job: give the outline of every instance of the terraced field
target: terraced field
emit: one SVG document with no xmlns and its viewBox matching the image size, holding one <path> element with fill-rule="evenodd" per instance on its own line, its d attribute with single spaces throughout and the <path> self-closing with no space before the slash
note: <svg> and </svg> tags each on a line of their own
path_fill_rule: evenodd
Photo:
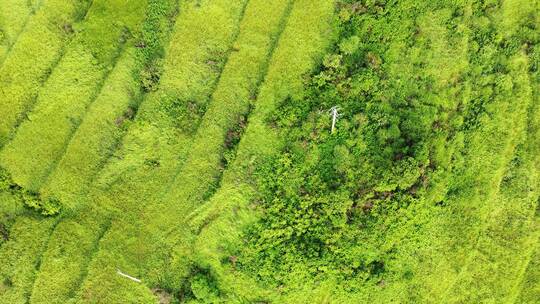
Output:
<svg viewBox="0 0 540 304">
<path fill-rule="evenodd" d="M 307 0 L 1 0 L 0 5 L 0 303 L 536 303 L 540 297 L 539 251 L 540 147 L 540 0 L 391 1 Z"/>
</svg>

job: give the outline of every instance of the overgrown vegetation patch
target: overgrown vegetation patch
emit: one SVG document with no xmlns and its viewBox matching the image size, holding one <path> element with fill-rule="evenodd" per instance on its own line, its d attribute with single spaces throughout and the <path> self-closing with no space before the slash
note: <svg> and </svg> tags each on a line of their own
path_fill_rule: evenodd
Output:
<svg viewBox="0 0 540 304">
<path fill-rule="evenodd" d="M 540 0 L 277 0 L 273 1 L 117 0 L 2 0 L 0 8 L 0 303 L 517 303 L 534 303 L 540 296 L 538 266 L 540 171 Z"/>
</svg>

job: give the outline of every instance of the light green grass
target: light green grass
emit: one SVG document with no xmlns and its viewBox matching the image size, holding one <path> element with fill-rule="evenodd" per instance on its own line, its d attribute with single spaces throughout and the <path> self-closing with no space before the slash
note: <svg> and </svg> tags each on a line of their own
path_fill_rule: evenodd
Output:
<svg viewBox="0 0 540 304">
<path fill-rule="evenodd" d="M 0 5 L 0 66 L 1 66 L 12 47 L 15 43 L 31 17 L 39 10 L 43 1 L 39 0 L 33 1 L 5 0 Z"/>
<path fill-rule="evenodd" d="M 41 257 L 41 253 L 45 248 L 47 244 L 51 230 L 57 221 L 56 219 L 50 219 L 38 218 L 30 216 L 21 216 L 16 221 L 11 230 L 11 240 L 2 245 L 0 249 L 0 282 L 0 303 L 23 304 L 27 302 L 31 292 L 33 283 Z"/>
<path fill-rule="evenodd" d="M 94 208 L 90 209 L 81 209 L 85 216 L 73 216 L 64 218 L 55 228 L 52 232 L 46 247 L 42 247 L 41 265 L 37 271 L 34 284 L 27 289 L 32 291 L 29 303 L 65 303 L 71 299 L 75 294 L 79 287 L 86 271 L 87 263 L 97 249 L 97 241 L 101 235 L 107 231 L 109 223 L 107 219 L 107 215 Z M 93 236 L 97 234 L 97 238 Z"/>
<path fill-rule="evenodd" d="M 234 50 L 228 59 L 207 110 L 196 133 L 187 153 L 187 158 L 181 169 L 165 195 L 161 204 L 152 204 L 147 212 L 151 215 L 150 234 L 157 233 L 154 237 L 158 239 L 165 237 L 171 239 L 165 244 L 155 248 L 155 260 L 149 263 L 152 272 L 157 274 L 165 261 L 169 244 L 172 244 L 174 238 L 182 237 L 182 232 L 178 228 L 183 224 L 182 216 L 191 211 L 203 201 L 208 192 L 212 191 L 221 174 L 223 154 L 226 148 L 225 144 L 227 133 L 238 127 L 241 117 L 248 115 L 250 103 L 257 93 L 258 87 L 264 76 L 271 55 L 282 30 L 286 23 L 290 9 L 290 1 L 275 1 L 271 2 L 255 0 L 248 3 L 237 40 L 233 46 Z M 272 13 L 272 17 L 263 17 Z M 154 243 L 150 238 L 147 243 Z"/>
<path fill-rule="evenodd" d="M 518 286 L 518 292 L 516 299 L 510 303 L 522 304 L 528 304 L 535 303 L 540 296 L 540 252 L 539 254 L 540 243 L 537 238 L 536 247 L 532 248 L 533 254 L 528 262 L 527 268 L 523 274 Z M 537 217 L 536 219 L 536 226 L 540 225 Z"/>
<path fill-rule="evenodd" d="M 132 73 L 136 64 L 134 51 L 130 48 L 122 56 L 106 82 L 99 95 L 89 108 L 81 124 L 69 142 L 61 159 L 48 178 L 46 183 L 40 190 L 43 197 L 54 197 L 60 200 L 65 207 L 72 208 L 80 202 L 89 184 L 108 156 L 113 153 L 119 139 L 131 116 L 135 115 L 135 102 L 140 98 L 138 84 Z"/>
<path fill-rule="evenodd" d="M 59 223 L 52 234 L 51 239 L 43 255 L 42 264 L 33 287 L 31 303 L 64 303 L 74 299 L 87 273 L 88 265 L 99 249 L 98 245 L 103 235 L 109 230 L 111 223 L 110 206 L 103 205 L 103 201 L 89 199 L 75 190 L 78 188 L 83 192 L 83 185 L 75 184 L 72 189 L 61 183 L 58 187 L 45 187 L 58 196 L 63 193 L 62 201 L 73 207 L 63 221 Z M 62 177 L 69 174 L 63 170 L 71 171 L 71 176 L 83 183 L 88 183 L 95 171 L 99 170 L 99 162 L 104 162 L 108 155 L 113 152 L 102 148 L 105 144 L 111 149 L 117 144 L 123 131 L 129 127 L 129 119 L 123 116 L 128 103 L 135 103 L 138 99 L 132 100 L 131 93 L 138 92 L 137 76 L 143 66 L 156 58 L 157 54 L 149 54 L 147 49 L 128 49 L 111 74 L 111 84 L 106 87 L 89 112 L 85 120 L 77 132 L 65 157 L 55 173 Z M 165 2 L 159 1 L 149 1 L 146 18 L 142 31 L 145 41 L 152 41 L 157 48 L 166 43 L 171 18 L 169 14 L 177 8 L 174 1 Z M 157 22 L 164 24 L 158 28 L 147 28 L 148 24 Z M 78 201 L 76 205 L 65 197 L 70 197 Z M 126 119 L 118 126 L 118 117 Z M 70 170 L 78 171 L 81 176 L 85 176 L 86 180 Z M 59 175 L 58 170 L 64 172 Z"/>
<path fill-rule="evenodd" d="M 523 260 L 518 253 L 524 254 L 530 245 L 531 232 L 535 234 L 532 218 L 536 209 L 536 202 L 539 194 L 537 172 L 534 159 L 527 159 L 539 151 L 532 138 L 525 138 L 528 122 L 527 111 L 532 102 L 532 93 L 527 73 L 528 63 L 525 56 L 517 56 L 510 64 L 512 70 L 510 75 L 513 79 L 515 92 L 502 98 L 499 104 L 492 105 L 505 117 L 492 117 L 500 124 L 499 129 L 479 134 L 478 145 L 473 148 L 476 153 L 483 150 L 480 146 L 490 149 L 502 149 L 495 152 L 491 151 L 490 155 L 497 155 L 503 159 L 492 160 L 485 156 L 481 157 L 490 163 L 483 166 L 482 171 L 494 165 L 488 172 L 495 182 L 476 189 L 480 192 L 479 200 L 471 202 L 481 208 L 478 222 L 481 226 L 473 230 L 476 235 L 472 235 L 470 240 L 474 240 L 472 251 L 466 252 L 468 256 L 444 301 L 451 303 L 474 302 L 489 299 L 501 299 L 508 295 L 512 282 L 516 280 L 516 273 L 525 266 L 518 266 Z M 518 144 L 523 144 L 528 142 L 532 144 L 532 150 L 527 149 L 522 162 L 523 167 L 512 168 L 512 161 L 523 157 L 523 152 L 520 153 Z M 502 136 L 508 140 L 502 142 L 494 136 Z M 530 189 L 518 189 L 525 185 L 530 185 Z M 473 196 L 469 196 L 466 201 L 469 205 Z M 491 137 L 498 142 L 491 142 L 486 139 Z M 502 172 L 498 168 L 510 168 Z M 499 272 L 502 266 L 507 270 Z M 494 274 L 504 275 L 504 279 Z M 517 180 L 507 182 L 508 178 Z M 474 174 L 479 177 L 478 169 Z M 483 163 L 478 159 L 477 164 Z M 489 189 L 484 195 L 485 189 Z M 504 112 L 505 107 L 508 112 Z"/>
<path fill-rule="evenodd" d="M 39 11 L 29 21 L 24 32 L 13 46 L 8 57 L 0 68 L 0 80 L 2 87 L 0 94 L 0 137 L 0 147 L 4 146 L 11 136 L 17 124 L 24 118 L 23 114 L 31 108 L 42 84 L 54 68 L 62 53 L 63 46 L 70 37 L 69 27 L 85 14 L 87 1 L 69 0 L 47 0 Z"/>
<path fill-rule="evenodd" d="M 538 0 L 401 1 L 311 0 L 69 0 L 6 0 L 0 3 L 0 303 L 156 303 L 161 289 L 177 303 L 536 303 L 539 296 L 539 251 L 540 141 Z M 37 214 L 58 198 L 64 209 L 48 218 Z M 336 132 L 330 133 L 329 106 L 341 106 Z M 118 270 L 143 280 L 139 284 L 117 274 Z M 313 202 L 321 207 L 304 209 Z"/>
<path fill-rule="evenodd" d="M 244 2 L 214 1 L 203 3 L 200 7 L 193 3 L 183 3 L 170 42 L 163 65 L 163 72 L 158 91 L 150 94 L 143 100 L 139 113 L 122 142 L 121 147 L 106 167 L 97 182 L 99 187 L 92 196 L 119 211 L 118 216 L 112 223 L 111 227 L 100 242 L 99 248 L 89 267 L 87 276 L 78 295 L 80 302 L 107 303 L 123 297 L 144 294 L 148 296 L 150 290 L 141 288 L 116 274 L 116 267 L 121 266 L 124 272 L 137 276 L 141 274 L 138 268 L 148 254 L 148 245 L 141 241 L 141 224 L 148 221 L 143 212 L 144 204 L 148 204 L 173 178 L 191 137 L 178 124 L 170 107 L 170 99 L 177 99 L 180 106 L 187 103 L 185 96 L 196 97 L 201 106 L 208 101 L 221 71 L 220 67 L 225 60 L 237 31 L 239 20 L 243 12 Z M 217 65 L 208 63 L 209 59 L 218 61 Z M 197 32 L 205 24 L 205 31 Z M 120 260 L 122 264 L 118 265 L 114 259 Z"/>
<path fill-rule="evenodd" d="M 59 303 L 64 302 L 74 296 L 87 265 L 84 261 L 88 261 L 97 244 L 98 237 L 106 231 L 108 219 L 107 209 L 101 210 L 98 204 L 89 208 L 85 208 L 83 193 L 100 163 L 118 139 L 121 126 L 115 125 L 115 120 L 122 116 L 133 96 L 137 89 L 131 70 L 135 62 L 133 51 L 129 49 L 124 55 L 116 66 L 102 92 L 91 108 L 83 123 L 76 133 L 67 149 L 66 154 L 42 191 L 42 197 L 52 194 L 61 200 L 63 206 L 71 211 L 71 215 L 63 220 L 54 231 L 51 236 L 51 240 L 43 256 L 43 262 L 34 285 L 31 303 Z"/>
<path fill-rule="evenodd" d="M 303 83 L 302 76 L 312 70 L 324 52 L 333 35 L 330 26 L 330 19 L 333 14 L 333 1 L 295 1 L 288 22 L 270 62 L 268 73 L 258 95 L 244 135 L 240 141 L 236 158 L 224 174 L 220 187 L 207 203 L 191 210 L 189 218 L 190 230 L 198 234 L 192 248 L 186 249 L 187 244 L 177 246 L 174 255 L 173 269 L 177 273 L 182 273 L 187 266 L 208 270 L 214 277 L 223 298 L 238 299 L 245 301 L 265 301 L 269 295 L 267 290 L 245 276 L 235 271 L 231 264 L 222 262 L 233 256 L 240 246 L 243 228 L 254 220 L 254 214 L 249 205 L 255 195 L 252 173 L 255 167 L 267 158 L 279 152 L 283 143 L 279 140 L 275 130 L 266 124 L 266 118 L 274 110 L 277 105 L 288 97 L 302 92 Z"/>
<path fill-rule="evenodd" d="M 139 2 L 134 6 L 123 0 L 113 1 L 94 1 L 84 26 L 84 31 L 70 44 L 66 53 L 39 94 L 35 107 L 19 127 L 13 140 L 6 145 L 0 156 L 0 164 L 9 170 L 17 184 L 37 192 L 56 164 L 62 156 L 71 138 L 84 118 L 88 107 L 92 104 L 103 88 L 103 84 L 110 81 L 107 76 L 113 68 L 122 48 L 123 40 L 128 39 L 126 32 L 137 27 L 144 15 L 144 1 Z M 115 20 L 115 26 L 111 26 L 109 20 Z M 124 9 L 129 5 L 129 10 Z"/>
</svg>

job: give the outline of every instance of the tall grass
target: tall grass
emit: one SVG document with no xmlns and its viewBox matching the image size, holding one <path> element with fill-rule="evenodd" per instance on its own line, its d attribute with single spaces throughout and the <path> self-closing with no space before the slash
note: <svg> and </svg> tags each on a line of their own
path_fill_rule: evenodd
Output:
<svg viewBox="0 0 540 304">
<path fill-rule="evenodd" d="M 151 214 L 150 235 L 156 234 L 156 239 L 169 238 L 168 242 L 153 250 L 155 260 L 148 263 L 152 273 L 159 278 L 161 276 L 157 270 L 166 259 L 168 249 L 174 238 L 181 238 L 178 227 L 183 223 L 182 217 L 202 202 L 207 194 L 216 186 L 221 174 L 223 154 L 235 139 L 226 138 L 235 132 L 240 133 L 243 121 L 248 116 L 250 105 L 258 92 L 258 87 L 266 72 L 269 60 L 281 33 L 286 24 L 290 10 L 290 1 L 275 1 L 271 2 L 255 0 L 248 3 L 238 37 L 233 46 L 233 51 L 228 59 L 211 100 L 187 153 L 187 159 L 162 199 L 163 203 L 151 205 L 147 212 Z M 272 11 L 272 16 L 263 17 Z M 147 243 L 153 243 L 150 238 Z"/>
<path fill-rule="evenodd" d="M 120 149 L 106 166 L 97 182 L 98 186 L 90 195 L 102 204 L 109 206 L 118 212 L 109 230 L 100 242 L 99 249 L 89 266 L 88 273 L 78 294 L 78 298 L 90 301 L 114 301 L 118 299 L 148 295 L 149 291 L 136 285 L 116 274 L 116 267 L 121 267 L 123 271 L 135 276 L 140 276 L 139 266 L 148 254 L 148 245 L 141 242 L 141 226 L 148 221 L 143 212 L 144 204 L 149 204 L 173 178 L 191 137 L 190 131 L 180 124 L 175 109 L 184 109 L 193 100 L 184 98 L 189 95 L 203 105 L 209 100 L 226 58 L 237 31 L 245 2 L 223 1 L 204 2 L 200 5 L 190 2 L 181 3 L 180 11 L 162 66 L 163 72 L 156 91 L 149 94 L 143 100 L 136 119 L 130 126 L 121 144 Z M 203 24 L 205 31 L 198 31 Z"/>
<path fill-rule="evenodd" d="M 12 47 L 17 40 L 22 31 L 24 31 L 26 25 L 31 17 L 40 8 L 42 1 L 37 1 L 37 3 L 27 2 L 16 0 L 6 0 L 1 3 L 0 10 L 0 66 L 1 66 Z"/>
<path fill-rule="evenodd" d="M 3 261 L 0 264 L 0 303 L 7 303 L 20 304 L 27 303 L 30 296 L 34 279 L 38 270 L 37 267 L 40 262 L 41 255 L 47 244 L 50 232 L 56 223 L 58 219 L 46 219 L 30 216 L 20 216 L 11 229 L 11 240 L 2 245 L 0 249 L 0 259 Z"/>
<path fill-rule="evenodd" d="M 84 24 L 84 31 L 80 32 L 76 40 L 70 44 L 67 51 L 40 92 L 35 108 L 20 125 L 13 140 L 6 145 L 0 157 L 2 166 L 9 170 L 17 184 L 37 192 L 63 154 L 71 138 L 83 120 L 87 109 L 99 95 L 105 83 L 111 80 L 107 76 L 113 68 L 125 42 L 129 37 L 129 32 L 138 26 L 144 15 L 145 2 L 141 1 L 134 5 L 121 0 L 113 1 L 95 1 Z M 115 26 L 110 26 L 110 20 L 115 20 Z M 129 4 L 129 11 L 125 8 Z"/>
<path fill-rule="evenodd" d="M 80 203 L 86 190 L 108 155 L 113 153 L 123 132 L 136 113 L 136 101 L 141 98 L 137 81 L 132 74 L 136 63 L 134 51 L 131 46 L 122 56 L 110 75 L 99 95 L 89 108 L 82 122 L 69 142 L 58 164 L 52 171 L 46 182 L 40 190 L 43 197 L 54 197 L 60 200 L 63 206 L 71 209 Z"/>
<path fill-rule="evenodd" d="M 24 115 L 32 106 L 43 82 L 53 70 L 62 54 L 63 47 L 72 35 L 72 28 L 74 23 L 85 15 L 88 5 L 86 0 L 48 0 L 38 12 L 29 21 L 24 32 L 13 46 L 9 55 L 0 68 L 0 81 L 2 85 L 0 92 L 0 135 L 0 147 L 4 146 L 12 136 L 16 126 L 24 119 Z"/>
<path fill-rule="evenodd" d="M 310 72 L 321 57 L 333 36 L 330 28 L 334 1 L 295 1 L 284 31 L 270 60 L 268 72 L 256 98 L 253 111 L 233 162 L 226 169 L 220 187 L 205 205 L 197 206 L 190 202 L 191 209 L 185 209 L 185 213 L 192 214 L 188 218 L 190 231 L 198 234 L 190 250 L 189 237 L 183 240 L 176 247 L 173 253 L 173 271 L 178 274 L 189 273 L 194 269 L 206 269 L 211 276 L 210 280 L 214 280 L 223 297 L 238 298 L 250 301 L 264 300 L 268 293 L 264 288 L 256 288 L 257 284 L 235 271 L 232 264 L 222 262 L 233 256 L 241 246 L 242 229 L 254 220 L 254 215 L 249 205 L 255 196 L 252 173 L 254 168 L 268 157 L 279 153 L 282 143 L 278 138 L 275 130 L 267 124 L 267 118 L 277 105 L 292 95 L 301 94 L 303 86 L 303 75 Z M 192 292 L 197 296 L 198 290 L 192 285 Z"/>
<path fill-rule="evenodd" d="M 163 55 L 160 51 L 167 43 L 171 25 L 173 25 L 177 8 L 175 1 L 151 1 L 147 4 L 145 20 L 140 33 L 134 34 L 148 47 L 138 48 L 130 47 L 119 61 L 111 75 L 111 79 L 89 111 L 70 144 L 64 157 L 42 191 L 42 197 L 52 193 L 60 198 L 68 214 L 52 233 L 50 241 L 43 255 L 41 266 L 33 288 L 31 303 L 62 303 L 74 299 L 88 272 L 88 265 L 99 250 L 100 242 L 111 226 L 110 207 L 97 200 L 88 199 L 86 188 L 102 165 L 117 146 L 121 136 L 129 129 L 130 123 L 134 118 L 138 103 L 141 99 L 140 74 L 143 69 L 151 65 Z M 74 178 L 78 183 L 70 183 Z"/>
</svg>

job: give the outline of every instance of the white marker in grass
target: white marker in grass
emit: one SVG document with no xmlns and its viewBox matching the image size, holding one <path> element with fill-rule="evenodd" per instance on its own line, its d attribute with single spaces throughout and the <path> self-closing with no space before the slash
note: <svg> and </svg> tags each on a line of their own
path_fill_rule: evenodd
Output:
<svg viewBox="0 0 540 304">
<path fill-rule="evenodd" d="M 328 111 L 331 113 L 332 117 L 332 122 L 331 133 L 333 134 L 335 130 L 335 127 L 337 120 L 338 117 L 342 115 L 337 112 L 340 110 L 339 106 L 334 106 Z"/>
<path fill-rule="evenodd" d="M 119 275 L 129 279 L 138 283 L 141 283 L 141 280 L 124 273 L 118 269 L 117 270 L 117 274 L 119 274 Z"/>
</svg>

